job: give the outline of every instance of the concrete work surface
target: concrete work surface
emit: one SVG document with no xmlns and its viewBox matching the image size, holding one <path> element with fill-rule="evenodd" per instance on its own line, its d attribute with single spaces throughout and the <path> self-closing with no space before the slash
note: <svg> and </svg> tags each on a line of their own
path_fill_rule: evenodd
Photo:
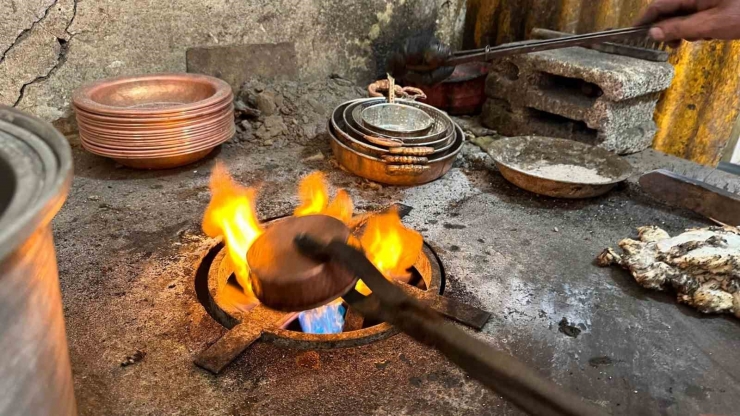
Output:
<svg viewBox="0 0 740 416">
<path fill-rule="evenodd" d="M 468 144 L 455 168 L 439 181 L 415 188 L 380 187 L 345 173 L 333 165 L 325 136 L 320 135 L 305 146 L 290 144 L 277 150 L 250 144 L 227 144 L 203 162 L 184 168 L 160 172 L 133 171 L 84 152 L 73 137 L 76 176 L 68 202 L 53 222 L 78 405 L 81 415 L 418 415 L 519 415 L 519 410 L 476 383 L 434 351 L 400 335 L 366 346 L 341 350 L 299 351 L 264 343 L 254 344 L 218 378 L 196 367 L 192 359 L 225 332 L 197 302 L 193 278 L 200 258 L 212 243 L 200 231 L 200 219 L 209 200 L 208 179 L 216 160 L 223 160 L 239 182 L 260 186 L 259 212 L 261 219 L 290 213 L 296 205 L 295 187 L 299 177 L 314 170 L 324 170 L 333 186 L 349 189 L 359 212 L 401 202 L 414 208 L 404 223 L 420 231 L 440 255 L 447 273 L 446 295 L 493 312 L 493 316 L 479 337 L 514 356 L 613 415 L 734 415 L 740 407 L 740 320 L 727 316 L 705 316 L 675 302 L 673 295 L 644 291 L 623 269 L 600 269 L 592 263 L 602 249 L 636 233 L 636 227 L 656 224 L 672 234 L 709 223 L 698 216 L 653 202 L 632 182 L 603 197 L 585 201 L 564 201 L 537 197 L 508 184 L 473 145 Z M 740 182 L 724 174 L 650 151 L 628 157 L 641 171 L 664 166 L 738 191 Z"/>
</svg>

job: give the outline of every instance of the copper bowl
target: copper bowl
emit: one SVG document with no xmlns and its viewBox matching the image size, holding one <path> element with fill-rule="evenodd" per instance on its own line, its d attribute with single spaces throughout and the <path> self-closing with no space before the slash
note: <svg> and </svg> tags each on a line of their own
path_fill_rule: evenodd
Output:
<svg viewBox="0 0 740 416">
<path fill-rule="evenodd" d="M 135 77 L 124 77 L 99 81 L 81 88 L 72 96 L 82 145 L 90 153 L 111 158 L 126 166 L 149 169 L 165 169 L 192 163 L 204 157 L 217 146 L 231 138 L 235 134 L 233 94 L 228 84 L 216 78 L 197 74 L 157 74 Z"/>
<path fill-rule="evenodd" d="M 373 144 L 365 139 L 366 135 L 359 133 L 345 122 L 343 115 L 347 107 L 354 103 L 352 100 L 337 107 L 333 113 L 330 122 L 337 137 L 341 142 L 359 152 L 370 156 L 382 158 L 384 156 L 395 154 L 399 155 L 424 156 L 429 156 L 438 154 L 446 151 L 453 146 L 455 139 L 454 131 L 450 137 L 445 137 L 442 141 L 430 143 L 427 147 L 429 151 L 419 152 L 415 150 L 423 150 L 423 147 L 404 147 L 396 148 L 394 153 L 388 148 Z M 359 140 L 355 136 L 361 137 Z"/>
<path fill-rule="evenodd" d="M 152 158 L 136 158 L 132 159 L 120 158 L 112 158 L 117 162 L 125 166 L 137 169 L 146 169 L 153 170 L 170 169 L 188 165 L 198 161 L 205 157 L 215 149 L 211 148 L 202 151 L 179 156 L 171 156 Z"/>
<path fill-rule="evenodd" d="M 329 121 L 328 128 L 330 139 L 330 144 L 335 157 L 341 166 L 355 175 L 383 184 L 399 186 L 415 186 L 431 182 L 445 175 L 452 167 L 455 160 L 462 149 L 464 134 L 459 127 L 455 125 L 455 144 L 447 151 L 438 155 L 430 157 L 425 165 L 400 165 L 388 163 L 381 159 L 361 153 L 342 143 L 332 125 Z"/>
<path fill-rule="evenodd" d="M 126 123 L 128 125 L 141 127 L 145 126 L 160 125 L 166 125 L 175 122 L 185 122 L 220 113 L 233 105 L 233 94 L 230 94 L 227 98 L 206 108 L 194 111 L 183 112 L 174 114 L 166 113 L 153 113 L 149 116 L 141 117 L 102 115 L 88 111 L 77 106 L 73 106 L 77 115 L 86 121 L 92 123 L 97 123 L 102 125 Z"/>
<path fill-rule="evenodd" d="M 88 128 L 92 130 L 98 130 L 101 132 L 115 131 L 128 132 L 144 132 L 171 131 L 174 126 L 181 128 L 193 127 L 201 125 L 208 122 L 217 121 L 225 117 L 232 117 L 233 107 L 230 105 L 217 112 L 212 114 L 208 114 L 201 117 L 178 120 L 171 120 L 164 122 L 149 123 L 115 122 L 102 122 L 91 120 L 78 111 L 77 116 L 78 124 L 83 124 Z"/>
<path fill-rule="evenodd" d="M 200 112 L 226 100 L 233 93 L 228 83 L 217 78 L 204 75 L 182 73 L 180 74 L 158 74 L 129 77 L 123 77 L 101 80 L 85 86 L 76 91 L 73 96 L 73 104 L 79 109 L 100 115 L 121 118 L 131 117 L 135 118 L 160 117 L 167 115 L 177 116 L 188 113 L 198 117 Z"/>
<path fill-rule="evenodd" d="M 79 125 L 79 130 L 89 136 L 102 143 L 107 141 L 111 144 L 120 144 L 125 146 L 134 145 L 150 145 L 165 141 L 170 141 L 182 138 L 185 133 L 189 136 L 193 136 L 204 133 L 222 130 L 228 127 L 233 121 L 229 114 L 229 117 L 199 126 L 181 128 L 181 127 L 174 128 L 167 131 L 141 131 L 137 132 L 115 131 L 107 131 L 91 128 L 85 125 Z"/>
<path fill-rule="evenodd" d="M 116 146 L 110 146 L 102 145 L 93 139 L 81 133 L 80 137 L 83 147 L 92 153 L 111 158 L 120 157 L 153 157 L 177 155 L 199 151 L 209 148 L 213 148 L 230 139 L 235 133 L 235 126 L 232 124 L 227 130 L 214 134 L 210 133 L 201 137 L 185 138 L 174 141 L 169 145 L 165 145 L 161 147 L 137 147 L 129 149 Z"/>
</svg>

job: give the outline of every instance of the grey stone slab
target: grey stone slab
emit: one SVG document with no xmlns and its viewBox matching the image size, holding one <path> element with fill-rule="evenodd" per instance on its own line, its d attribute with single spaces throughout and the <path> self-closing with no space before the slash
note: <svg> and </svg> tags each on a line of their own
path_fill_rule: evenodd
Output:
<svg viewBox="0 0 740 416">
<path fill-rule="evenodd" d="M 487 78 L 486 87 L 487 94 L 491 97 L 504 99 L 515 106 L 533 108 L 579 121 L 585 122 L 590 128 L 611 133 L 621 131 L 652 120 L 656 105 L 659 98 L 658 94 L 654 93 L 617 102 L 608 101 L 605 96 L 597 97 L 590 97 L 580 92 L 560 86 L 543 87 L 536 84 L 531 84 L 507 79 L 500 74 L 493 72 Z"/>
<path fill-rule="evenodd" d="M 657 129 L 652 119 L 648 119 L 631 126 L 613 125 L 598 129 L 591 129 L 587 123 L 580 120 L 563 117 L 553 112 L 541 111 L 539 106 L 535 104 L 528 107 L 514 106 L 504 100 L 489 98 L 483 108 L 481 115 L 482 123 L 506 136 L 531 135 L 529 134 L 569 139 L 601 147 L 618 154 L 629 154 L 641 151 L 650 147 Z"/>
<path fill-rule="evenodd" d="M 597 145 L 620 154 L 627 154 L 644 150 L 651 145 L 656 129 L 653 116 L 660 92 L 668 87 L 673 76 L 673 69 L 670 64 L 645 61 L 633 58 L 607 54 L 582 48 L 570 48 L 563 50 L 550 51 L 510 57 L 494 62 L 486 82 L 486 93 L 490 100 L 483 110 L 482 120 L 484 124 L 507 135 L 530 134 L 548 135 L 572 139 Z"/>
<path fill-rule="evenodd" d="M 605 96 L 612 101 L 619 101 L 665 90 L 670 86 L 674 75 L 674 67 L 668 63 L 654 62 L 628 57 L 604 53 L 584 48 L 567 48 L 558 50 L 534 53 L 522 56 L 519 61 L 528 63 L 533 70 L 566 77 L 581 79 L 599 86 L 603 91 Z"/>
<path fill-rule="evenodd" d="M 187 72 L 204 74 L 214 76 L 227 81 L 235 91 L 247 80 L 256 77 L 272 80 L 286 80 L 298 78 L 299 73 L 295 45 L 291 43 L 286 42 L 273 44 L 252 44 L 187 48 L 186 61 Z"/>
</svg>

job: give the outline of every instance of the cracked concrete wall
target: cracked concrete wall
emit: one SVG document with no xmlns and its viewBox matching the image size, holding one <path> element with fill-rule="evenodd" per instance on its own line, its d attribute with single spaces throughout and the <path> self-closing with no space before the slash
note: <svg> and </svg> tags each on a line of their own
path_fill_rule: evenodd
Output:
<svg viewBox="0 0 740 416">
<path fill-rule="evenodd" d="M 385 56 L 400 44 L 405 37 L 425 32 L 434 33 L 454 45 L 460 45 L 466 4 L 463 0 L 204 0 L 2 0 L 0 4 L 0 104 L 12 105 L 51 121 L 70 116 L 71 93 L 81 84 L 106 77 L 161 72 L 185 71 L 185 51 L 187 47 L 251 43 L 295 42 L 302 79 L 314 79 L 334 73 L 362 82 L 370 80 L 382 72 Z"/>
</svg>

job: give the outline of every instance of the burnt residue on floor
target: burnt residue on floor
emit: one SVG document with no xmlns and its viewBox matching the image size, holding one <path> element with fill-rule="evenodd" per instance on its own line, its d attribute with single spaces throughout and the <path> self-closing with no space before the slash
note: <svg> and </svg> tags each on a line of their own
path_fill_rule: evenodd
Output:
<svg viewBox="0 0 740 416">
<path fill-rule="evenodd" d="M 569 323 L 565 317 L 558 323 L 558 330 L 563 334 L 569 337 L 573 338 L 577 338 L 581 334 L 582 330 L 576 326 Z"/>
<path fill-rule="evenodd" d="M 740 324 L 729 318 L 707 319 L 676 304 L 672 295 L 643 291 L 624 270 L 597 268 L 592 261 L 602 249 L 636 233 L 637 226 L 658 225 L 672 233 L 706 223 L 704 219 L 654 203 L 631 184 L 602 197 L 584 201 L 561 201 L 538 197 L 509 185 L 497 172 L 476 168 L 455 168 L 438 182 L 415 188 L 386 187 L 357 178 L 339 169 L 324 151 L 292 144 L 276 149 L 246 143 L 221 149 L 220 153 L 190 167 L 158 172 L 133 171 L 74 148 L 76 177 L 67 202 L 53 223 L 77 399 L 81 415 L 207 414 L 212 415 L 344 415 L 434 414 L 517 415 L 522 413 L 472 380 L 437 353 L 401 335 L 363 347 L 321 351 L 296 351 L 258 341 L 217 377 L 196 368 L 192 359 L 226 331 L 207 314 L 195 297 L 194 275 L 201 258 L 214 243 L 200 232 L 200 222 L 209 197 L 209 175 L 217 160 L 223 161 L 238 181 L 259 187 L 258 214 L 263 219 L 291 213 L 298 202 L 294 192 L 299 178 L 312 170 L 323 170 L 332 184 L 346 188 L 362 210 L 380 209 L 399 202 L 413 208 L 403 222 L 419 230 L 438 252 L 447 273 L 446 295 L 492 312 L 493 317 L 478 336 L 613 414 L 732 414 L 740 405 L 739 360 Z M 559 332 L 561 319 L 581 332 L 576 339 Z"/>
<path fill-rule="evenodd" d="M 609 366 L 613 364 L 614 360 L 607 356 L 602 356 L 600 357 L 593 357 L 588 360 L 589 365 L 595 368 L 598 368 L 604 366 Z"/>
</svg>

